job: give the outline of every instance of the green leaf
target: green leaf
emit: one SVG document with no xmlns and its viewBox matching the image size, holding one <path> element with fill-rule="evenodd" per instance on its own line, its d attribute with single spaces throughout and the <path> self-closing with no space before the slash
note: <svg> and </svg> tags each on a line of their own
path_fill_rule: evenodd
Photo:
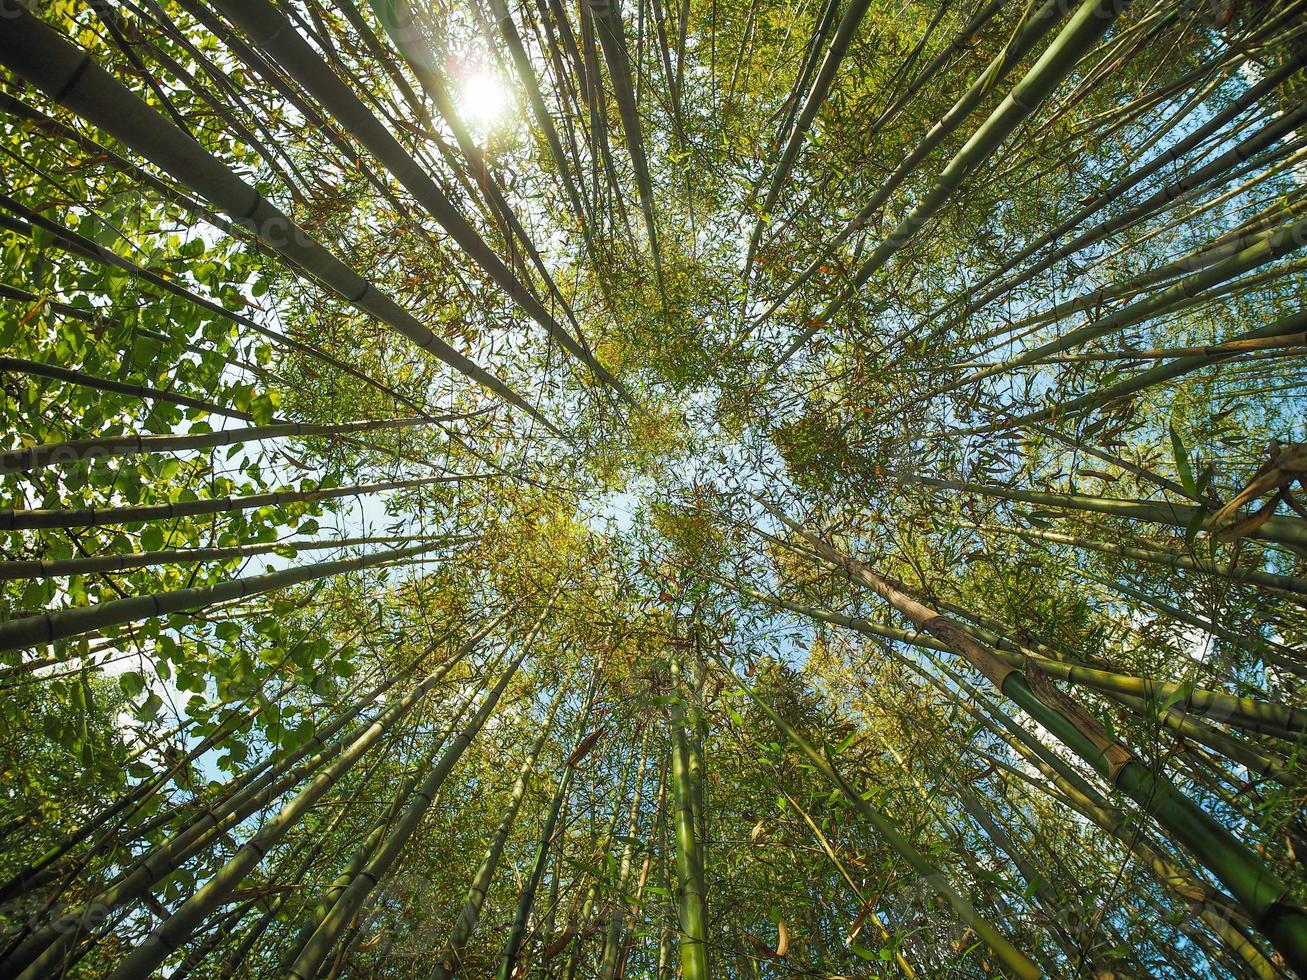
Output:
<svg viewBox="0 0 1307 980">
<path fill-rule="evenodd" d="M 120 687 L 128 699 L 134 699 L 145 689 L 145 680 L 141 673 L 136 671 L 128 671 L 120 675 L 118 681 Z"/>
<path fill-rule="evenodd" d="M 1206 519 L 1206 514 L 1202 508 L 1198 508 L 1194 512 L 1186 528 L 1185 535 L 1185 540 L 1186 546 L 1191 546 L 1198 534 L 1202 529 Z"/>
<path fill-rule="evenodd" d="M 1170 437 L 1177 470 L 1182 485 L 1190 496 L 1196 496 L 1198 492 L 1193 473 L 1188 451 L 1173 423 L 1170 427 Z"/>
<path fill-rule="evenodd" d="M 163 528 L 155 524 L 150 524 L 142 531 L 140 537 L 140 546 L 143 551 L 157 551 L 163 548 L 165 537 Z"/>
<path fill-rule="evenodd" d="M 1182 701 L 1187 699 L 1191 696 L 1195 686 L 1193 682 L 1186 682 L 1180 686 L 1163 700 L 1159 707 L 1161 711 L 1165 711 L 1174 705 Z"/>
<path fill-rule="evenodd" d="M 134 716 L 141 722 L 148 722 L 153 720 L 158 714 L 163 705 L 161 697 L 156 692 L 151 692 L 147 698 L 137 709 Z"/>
</svg>

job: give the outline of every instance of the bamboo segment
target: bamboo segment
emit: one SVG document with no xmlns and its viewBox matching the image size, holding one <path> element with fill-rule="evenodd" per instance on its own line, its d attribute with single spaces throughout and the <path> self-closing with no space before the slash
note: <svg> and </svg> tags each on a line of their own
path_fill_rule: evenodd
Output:
<svg viewBox="0 0 1307 980">
<path fill-rule="evenodd" d="M 530 749 L 510 793 L 508 807 L 494 833 L 486 853 L 469 889 L 468 894 L 446 944 L 445 949 L 432 973 L 433 980 L 448 980 L 458 972 L 462 965 L 462 954 L 474 932 L 500 859 L 525 797 L 527 785 L 549 733 L 558 707 L 561 703 L 564 688 L 560 688 L 548 712 L 539 734 Z"/>
<path fill-rule="evenodd" d="M 449 483 L 480 480 L 487 477 L 475 476 L 444 476 L 311 490 L 285 490 L 240 496 L 232 496 L 157 504 L 128 505 L 109 508 L 0 510 L 0 531 L 93 527 L 142 522 L 169 521 L 181 518 L 337 499 L 347 497 Z"/>
<path fill-rule="evenodd" d="M 264 0 L 215 0 L 215 6 L 252 38 L 328 109 L 332 116 L 358 138 L 414 196 L 507 294 L 574 356 L 633 405 L 629 393 L 597 360 L 557 323 L 537 298 L 520 282 L 421 167 L 344 82 L 337 77 L 274 6 Z"/>
<path fill-rule="evenodd" d="M 379 846 L 366 866 L 342 893 L 290 968 L 288 975 L 310 980 L 346 925 L 362 905 L 368 895 L 399 855 L 432 803 L 442 784 L 491 714 L 532 645 L 528 638 L 465 727 L 445 750 L 437 764 L 414 791 L 410 802 L 383 843 Z"/>
<path fill-rule="evenodd" d="M 980 937 L 1014 976 L 1025 978 L 1037 978 L 1044 975 L 1043 971 L 1023 953 L 1018 950 L 988 922 L 980 916 L 968 900 L 899 832 L 888 818 L 869 803 L 834 767 L 827 756 L 801 735 L 749 686 L 742 686 L 750 698 L 777 726 L 788 740 L 805 755 L 813 766 L 871 825 L 879 837 L 910 865 L 933 890 L 948 902 L 960 919 Z"/>
<path fill-rule="evenodd" d="M 1000 648 L 998 655 L 1019 668 L 1030 662 L 1050 676 L 1097 690 L 1122 694 L 1159 704 L 1169 701 L 1197 714 L 1211 714 L 1232 724 L 1271 724 L 1290 733 L 1307 732 L 1307 711 L 1258 699 L 1237 696 L 1178 683 L 1154 680 L 1051 659 L 1022 650 L 1015 656 L 1006 655 Z M 867 620 L 848 616 L 764 594 L 740 584 L 733 584 L 733 588 L 742 594 L 782 609 L 855 630 L 865 635 L 908 643 L 943 652 L 951 650 L 947 645 L 922 633 L 912 633 Z M 986 640 L 994 642 L 998 639 L 991 635 Z"/>
<path fill-rule="evenodd" d="M 708 954 L 708 915 L 703 873 L 699 824 L 695 817 L 695 792 L 689 743 L 692 736 L 687 731 L 684 705 L 678 700 L 669 705 L 669 725 L 672 742 L 671 777 L 679 902 L 680 933 L 680 968 L 685 980 L 706 980 L 710 977 Z M 679 674 L 679 669 L 673 667 L 673 675 Z"/>
<path fill-rule="evenodd" d="M 371 420 L 334 424 L 286 423 L 181 435 L 161 434 L 113 436 L 36 445 L 28 448 L 0 453 L 0 475 L 27 472 L 47 467 L 124 456 L 179 452 L 199 452 L 216 448 L 290 437 L 329 437 L 348 434 L 418 426 L 441 419 L 412 418 L 389 420 Z"/>
<path fill-rule="evenodd" d="M 635 175 L 641 206 L 645 221 L 655 273 L 662 291 L 663 269 L 654 209 L 653 189 L 636 102 L 630 62 L 620 8 L 620 0 L 607 0 L 601 3 L 591 3 L 590 9 L 595 21 L 596 31 L 609 73 Z M 504 0 L 492 0 L 499 5 Z"/>
<path fill-rule="evenodd" d="M 896 473 L 896 477 L 905 481 L 942 490 L 976 494 L 1046 507 L 1084 511 L 1169 526 L 1187 530 L 1205 513 L 1204 508 L 1172 503 L 1099 497 L 1080 494 L 1052 493 L 964 481 L 945 480 L 911 473 Z M 1274 516 L 1246 537 L 1298 547 L 1307 547 L 1307 521 L 1298 518 Z M 1277 577 L 1277 587 L 1295 591 L 1293 576 Z"/>
<path fill-rule="evenodd" d="M 376 317 L 431 354 L 553 430 L 552 424 L 513 390 L 439 338 L 413 316 L 325 248 L 307 232 L 192 139 L 136 97 L 94 61 L 13 0 L 4 0 L 5 31 L 0 36 L 0 62 L 47 94 L 153 162 L 252 233 L 291 264 L 367 314 Z"/>
<path fill-rule="evenodd" d="M 184 941 L 305 814 L 310 806 L 325 793 L 426 696 L 444 674 L 438 672 L 431 675 L 351 741 L 326 769 L 320 773 L 249 840 L 243 844 L 233 857 L 120 964 L 113 976 L 117 980 L 149 975 Z M 509 669 L 501 683 L 506 684 L 513 671 Z"/>
<path fill-rule="evenodd" d="M 761 216 L 755 223 L 747 254 L 745 273 L 747 277 L 765 225 L 765 219 L 772 211 L 797 159 L 807 134 L 828 94 L 849 45 L 855 36 L 870 5 L 869 0 L 853 0 L 846 8 L 802 106 L 794 122 L 774 170 L 771 182 L 761 204 Z M 818 37 L 824 32 L 819 26 Z M 829 11 L 834 14 L 834 3 Z"/>
<path fill-rule="evenodd" d="M 519 895 L 514 918 L 497 970 L 497 980 L 511 980 L 521 955 L 529 918 L 539 884 L 543 876 L 559 817 L 566 799 L 574 770 L 566 765 L 559 780 L 543 825 L 541 835 L 529 873 Z"/>
<path fill-rule="evenodd" d="M 168 839 L 85 905 L 71 909 L 47 927 L 33 932 L 3 960 L 8 972 L 33 980 L 57 969 L 67 951 L 80 938 L 83 931 L 94 926 L 104 912 L 144 895 L 150 888 L 203 847 L 322 766 L 341 746 L 328 753 L 327 743 L 406 675 L 398 672 L 366 694 L 292 752 L 268 766 L 261 777 L 257 769 L 247 775 L 245 784 L 218 808 L 202 810 L 198 817 Z M 409 697 L 414 701 L 440 680 L 503 619 L 500 615 L 472 637 L 434 673 L 427 677 Z"/>
<path fill-rule="evenodd" d="M 893 194 L 931 152 L 935 149 L 975 111 L 989 92 L 1013 71 L 1065 14 L 1066 5 L 1060 0 L 1048 0 L 1024 22 L 1019 33 L 1005 46 L 967 90 L 912 149 L 866 204 L 844 226 L 835 238 L 824 246 L 818 256 L 775 298 L 757 322 L 768 319 L 790 296 L 812 278 L 831 255 L 858 232 L 889 201 Z M 992 3 L 977 17 L 994 12 L 998 4 Z M 964 32 L 964 37 L 975 34 L 975 29 Z"/>
<path fill-rule="evenodd" d="M 1175 351 L 1174 360 L 1139 372 L 1098 390 L 1062 401 L 1056 405 L 1024 414 L 995 424 L 956 431 L 959 435 L 1005 431 L 1046 421 L 1065 419 L 1080 413 L 1102 408 L 1152 387 L 1160 385 L 1207 366 L 1226 361 L 1249 349 L 1257 349 L 1252 342 L 1278 339 L 1299 343 L 1307 340 L 1303 333 L 1307 328 L 1307 310 L 1278 319 L 1267 325 L 1237 334 L 1228 340 L 1205 349 Z"/>
<path fill-rule="evenodd" d="M 391 551 L 377 551 L 362 556 L 235 579 L 218 584 L 105 601 L 91 606 L 75 607 L 0 623 L 0 651 L 25 649 L 138 621 L 201 609 L 212 605 L 353 571 L 374 567 L 386 562 L 399 561 L 433 551 L 440 545 L 428 543 Z"/>
<path fill-rule="evenodd" d="M 253 416 L 248 412 L 213 402 L 144 385 L 136 384 L 95 376 L 55 365 L 21 358 L 0 357 L 0 372 L 9 372 L 20 377 L 39 377 L 92 389 L 129 395 L 139 399 L 168 403 L 213 414 L 253 421 Z M 38 301 L 34 294 L 31 300 Z"/>
<path fill-rule="evenodd" d="M 1028 669 L 1025 676 L 966 633 L 964 629 L 910 596 L 897 584 L 838 552 L 828 543 L 772 509 L 772 513 L 798 533 L 825 561 L 843 569 L 854 582 L 874 592 L 973 666 L 999 690 L 1158 821 L 1231 891 L 1251 919 L 1296 970 L 1307 970 L 1307 912 L 1297 904 L 1286 885 L 1241 842 L 1176 787 L 1140 761 L 1121 744 L 1107 736 L 1098 723 L 1072 700 L 1056 690 L 1042 673 Z"/>
<path fill-rule="evenodd" d="M 817 317 L 818 326 L 809 327 L 796 338 L 768 372 L 772 375 L 853 297 L 875 272 L 906 246 L 926 224 L 941 210 L 971 173 L 993 154 L 1018 125 L 1034 111 L 1075 68 L 1080 59 L 1100 40 L 1129 0 L 1083 0 L 1065 27 L 1050 44 L 1031 68 L 941 172 L 931 188 L 859 267 L 850 286 Z"/>
<path fill-rule="evenodd" d="M 1271 262 L 1307 245 L 1307 217 L 1278 228 L 1269 235 L 1229 257 L 1182 279 L 1111 314 L 1081 327 L 1068 331 L 1062 336 L 983 369 L 971 372 L 957 386 L 965 387 L 1102 337 L 1165 311 L 1178 301 L 1194 297 L 1245 272 Z"/>
<path fill-rule="evenodd" d="M 1178 163 L 1186 156 L 1294 76 L 1307 62 L 1307 52 L 1298 51 L 1220 110 L 1190 132 L 1180 141 L 1111 185 L 1062 222 L 1004 263 L 1002 268 L 988 276 L 971 291 L 970 296 L 993 285 L 1004 273 L 1016 268 L 1037 252 L 1060 239 L 1106 205 L 1120 199 L 1132 189 L 1163 169 Z M 974 298 L 960 313 L 959 317 L 969 315 L 1030 277 L 1024 274 L 1022 278 Z"/>
<path fill-rule="evenodd" d="M 39 579 L 121 572 L 153 566 L 213 561 L 222 562 L 281 552 L 288 548 L 296 552 L 341 549 L 374 544 L 390 545 L 427 540 L 416 536 L 399 537 L 362 537 L 331 540 L 287 541 L 263 544 L 167 550 L 109 555 L 96 557 L 44 560 L 16 560 L 0 562 L 0 581 L 19 579 Z M 460 545 L 478 540 L 474 535 L 442 537 L 438 543 L 442 545 Z"/>
</svg>

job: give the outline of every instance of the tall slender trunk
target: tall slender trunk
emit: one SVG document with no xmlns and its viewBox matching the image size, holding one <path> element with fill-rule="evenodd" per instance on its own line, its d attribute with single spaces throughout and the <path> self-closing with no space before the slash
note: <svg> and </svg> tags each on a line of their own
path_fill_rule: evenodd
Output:
<svg viewBox="0 0 1307 980">
<path fill-rule="evenodd" d="M 0 651 L 24 649 L 126 624 L 176 613 L 190 612 L 218 604 L 345 573 L 374 567 L 386 562 L 400 561 L 433 551 L 440 545 L 422 544 L 392 551 L 377 551 L 361 556 L 230 580 L 217 584 L 111 600 L 88 606 L 74 607 L 0 623 Z"/>
<path fill-rule="evenodd" d="M 1202 519 L 1203 508 L 1161 501 L 1130 500 L 1075 494 L 1045 492 L 967 481 L 947 480 L 905 472 L 895 472 L 895 478 L 924 486 L 963 493 L 970 493 L 1045 507 L 1076 510 L 1164 525 L 1186 530 Z M 1246 537 L 1298 547 L 1307 548 L 1307 521 L 1298 518 L 1273 516 Z"/>
<path fill-rule="evenodd" d="M 1230 724 L 1273 725 L 1291 734 L 1307 731 L 1307 712 L 1290 706 L 1198 688 L 1190 684 L 1154 680 L 1052 659 L 1022 648 L 1008 641 L 1012 654 L 1000 648 L 996 654 L 1016 668 L 1032 664 L 1050 676 L 1099 691 L 1125 695 L 1160 705 L 1169 701 L 1195 713 L 1211 715 Z M 910 632 L 870 621 L 767 595 L 737 583 L 728 584 L 738 592 L 773 606 L 872 636 L 912 644 L 925 649 L 951 653 L 951 647 L 922 632 Z M 1004 639 L 989 632 L 972 628 L 973 632 L 992 643 L 1000 643 Z"/>
<path fill-rule="evenodd" d="M 326 437 L 424 425 L 429 421 L 421 417 L 389 420 L 369 420 L 335 424 L 285 423 L 183 435 L 163 434 L 111 436 L 36 445 L 29 448 L 0 452 L 0 475 L 27 472 L 47 467 L 124 456 L 179 452 L 197 452 L 222 447 L 282 438 L 315 436 Z M 448 420 L 454 416 L 445 416 L 432 421 Z"/>
<path fill-rule="evenodd" d="M 960 702 L 965 710 L 981 721 L 989 723 L 997 735 L 1040 772 L 1059 793 L 1053 797 L 1084 816 L 1123 844 L 1153 875 L 1166 890 L 1195 909 L 1206 924 L 1262 977 L 1269 964 L 1255 946 L 1247 941 L 1233 919 L 1243 914 L 1224 894 L 1198 878 L 1148 841 L 1129 815 L 1114 807 L 1057 754 L 1031 735 L 956 673 L 940 665 L 940 669 L 957 687 L 985 708 L 985 713 L 969 702 Z M 913 665 L 913 669 L 952 700 L 953 693 L 937 679 Z"/>
<path fill-rule="evenodd" d="M 413 793 L 407 806 L 386 838 L 377 848 L 365 867 L 344 890 L 289 969 L 288 976 L 303 980 L 312 980 L 344 929 L 362 907 L 375 886 L 386 879 L 388 872 L 418 828 L 448 776 L 494 710 L 505 690 L 530 650 L 543 615 L 472 718 L 441 755 L 440 760 Z"/>
<path fill-rule="evenodd" d="M 17 560 L 0 563 L 0 581 L 19 579 L 41 579 L 103 573 L 124 572 L 147 567 L 212 561 L 220 562 L 282 552 L 289 548 L 295 552 L 350 548 L 365 545 L 390 545 L 417 541 L 438 542 L 419 536 L 391 537 L 360 537 L 331 540 L 283 541 L 273 543 L 202 548 L 179 549 L 117 554 L 83 558 L 36 560 Z M 448 536 L 438 541 L 442 546 L 464 544 L 479 540 L 475 535 Z"/>
<path fill-rule="evenodd" d="M 695 790 L 691 764 L 690 735 L 687 731 L 684 686 L 668 707 L 670 737 L 672 744 L 671 760 L 676 852 L 678 911 L 680 926 L 680 968 L 684 980 L 709 980 L 708 937 L 707 931 L 708 921 L 702 862 L 699 850 L 699 825 L 695 817 Z M 674 660 L 671 666 L 672 678 L 679 678 L 680 666 Z"/>
<path fill-rule="evenodd" d="M 979 671 L 995 688 L 1020 706 L 1023 710 L 1172 833 L 1232 894 L 1294 969 L 1307 970 L 1307 911 L 1299 905 L 1288 886 L 1220 823 L 1103 730 L 1102 726 L 1072 699 L 1056 689 L 1042 671 L 1028 667 L 1025 675 L 981 644 L 957 624 L 910 596 L 900 585 L 837 551 L 827 542 L 769 507 L 774 516 L 801 536 L 818 555 L 846 573 L 857 584 L 877 594 L 924 631 L 935 637 Z"/>
<path fill-rule="evenodd" d="M 370 749 L 391 736 L 397 725 L 430 691 L 444 675 L 444 670 L 431 675 L 355 737 L 336 756 L 333 761 L 246 842 L 236 852 L 202 887 L 178 908 L 120 963 L 112 976 L 116 980 L 150 975 L 174 951 L 184 942 L 304 816 L 314 804 L 363 758 Z M 505 674 L 504 685 L 515 665 Z M 525 655 L 525 646 L 517 662 Z"/>
<path fill-rule="evenodd" d="M 770 377 L 820 329 L 854 298 L 871 276 L 911 242 L 924 226 L 948 203 L 965 180 L 998 150 L 999 146 L 1056 88 L 1109 29 L 1129 0 L 1083 0 L 1068 22 L 1035 63 L 934 180 L 933 185 L 858 268 L 850 285 L 817 318 L 818 325 L 802 332 L 768 371 Z"/>
<path fill-rule="evenodd" d="M 604 958 L 600 968 L 600 980 L 616 980 L 625 973 L 626 957 L 630 950 L 630 932 L 635 926 L 655 844 L 659 838 L 664 802 L 667 798 L 667 765 L 658 764 L 659 778 L 650 838 L 650 846 L 646 850 L 634 896 L 626 907 L 619 905 L 613 908 L 613 918 L 608 927 L 608 935 L 604 940 Z M 630 876 L 631 856 L 634 852 L 629 840 L 623 850 L 618 893 L 626 895 L 626 883 Z M 639 831 L 639 792 L 631 801 L 631 809 L 627 817 L 627 836 L 633 840 Z M 623 939 L 623 928 L 627 934 Z"/>
<path fill-rule="evenodd" d="M 556 322 L 536 296 L 519 281 L 427 173 L 345 82 L 341 80 L 296 31 L 279 10 L 265 0 L 214 0 L 216 6 L 267 52 L 302 85 L 376 157 L 457 242 L 460 246 L 509 296 L 573 356 L 581 360 L 598 377 L 634 404 L 623 386 Z"/>
<path fill-rule="evenodd" d="M 252 780 L 243 780 L 244 785 L 220 806 L 203 809 L 197 817 L 143 857 L 110 886 L 102 890 L 85 904 L 71 909 L 49 925 L 32 933 L 3 960 L 5 970 L 32 980 L 55 970 L 67 951 L 106 912 L 144 895 L 149 889 L 206 845 L 231 829 L 317 769 L 344 747 L 344 741 L 328 748 L 327 743 L 410 672 L 399 671 L 364 695 L 325 727 Z M 446 675 L 504 617 L 500 616 L 464 643 L 440 668 L 419 686 L 429 688 Z"/>
<path fill-rule="evenodd" d="M 562 684 L 549 709 L 539 734 L 530 749 L 510 793 L 508 807 L 495 830 L 485 856 L 474 877 L 463 906 L 432 975 L 433 980 L 449 980 L 461 969 L 463 953 L 474 932 L 501 856 L 522 804 L 530 778 L 552 727 L 555 715 L 567 686 Z"/>
<path fill-rule="evenodd" d="M 585 893 L 578 919 L 580 931 L 576 942 L 570 945 L 567 958 L 561 973 L 568 980 L 574 980 L 580 968 L 583 954 L 582 947 L 584 941 L 598 924 L 592 916 L 600 894 L 600 877 L 595 875 Z M 595 852 L 607 857 L 611 850 L 613 840 L 621 814 L 623 800 L 633 781 L 639 781 L 642 777 L 642 765 L 632 771 L 628 770 L 620 782 L 617 795 L 609 819 L 603 827 L 596 842 Z M 643 745 L 641 751 L 641 763 L 643 760 Z"/>
<path fill-rule="evenodd" d="M 101 508 L 0 510 L 0 531 L 97 527 L 140 522 L 171 521 L 184 517 L 201 516 L 305 502 L 323 501 L 367 494 L 454 482 L 477 481 L 491 478 L 483 475 L 441 476 L 310 490 L 283 490 L 240 496 L 231 496 L 156 504 L 131 505 Z"/>
<path fill-rule="evenodd" d="M 520 893 L 512 925 L 497 970 L 497 980 L 512 980 L 516 967 L 521 955 L 536 892 L 545 870 L 560 814 L 567 796 L 574 770 L 565 766 L 559 780 L 543 825 L 533 862 Z"/>
<path fill-rule="evenodd" d="M 0 61 L 47 95 L 135 150 L 232 218 L 290 264 L 366 314 L 374 316 L 446 364 L 556 432 L 555 427 L 522 396 L 434 334 L 427 326 L 326 248 L 203 147 L 136 96 L 90 57 L 12 0 L 6 0 L 7 28 L 0 36 Z"/>
<path fill-rule="evenodd" d="M 900 833 L 887 816 L 871 805 L 834 767 L 827 756 L 801 735 L 749 686 L 743 687 L 753 702 L 774 722 L 788 740 L 805 755 L 819 773 L 861 814 L 885 843 L 910 865 L 933 890 L 948 902 L 957 914 L 980 938 L 1013 975 L 1031 980 L 1043 976 L 1042 971 L 978 913 L 969 901 Z"/>
</svg>

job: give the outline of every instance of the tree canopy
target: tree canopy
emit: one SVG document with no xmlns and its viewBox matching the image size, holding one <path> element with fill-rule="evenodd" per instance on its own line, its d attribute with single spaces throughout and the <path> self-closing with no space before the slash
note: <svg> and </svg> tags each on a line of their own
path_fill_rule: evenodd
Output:
<svg viewBox="0 0 1307 980">
<path fill-rule="evenodd" d="M 1307 977 L 1307 313 L 1307 5 L 1297 0 L 273 0 L 0 0 L 0 972 L 7 976 L 623 978 Z"/>
</svg>

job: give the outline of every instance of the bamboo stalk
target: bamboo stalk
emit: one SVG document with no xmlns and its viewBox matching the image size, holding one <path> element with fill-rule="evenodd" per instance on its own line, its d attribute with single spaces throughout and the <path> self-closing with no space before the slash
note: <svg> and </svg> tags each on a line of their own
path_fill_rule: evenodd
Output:
<svg viewBox="0 0 1307 980">
<path fill-rule="evenodd" d="M 197 891 L 183 903 L 116 967 L 111 980 L 125 980 L 152 974 L 259 863 L 320 798 L 374 746 L 393 731 L 395 727 L 430 691 L 444 674 L 439 671 L 430 675 L 402 700 L 384 712 L 337 753 L 332 762 L 266 823 Z M 517 663 L 505 673 L 497 690 L 501 692 Z M 494 698 L 487 701 L 493 708 Z M 526 654 L 524 649 L 517 662 Z"/>
<path fill-rule="evenodd" d="M 555 836 L 555 830 L 566 799 L 575 769 L 565 763 L 549 806 L 526 880 L 520 891 L 512 924 L 496 972 L 497 980 L 512 980 L 519 961 L 536 892 L 542 879 Z M 586 708 L 582 715 L 588 714 L 596 693 L 599 675 L 596 671 L 586 699 Z"/>
<path fill-rule="evenodd" d="M 922 228 L 945 206 L 968 176 L 994 154 L 1002 143 L 1056 88 L 1075 68 L 1078 62 L 1105 34 L 1129 0 L 1083 0 L 1069 21 L 1023 77 L 940 173 L 931 187 L 858 268 L 850 285 L 816 318 L 819 325 L 831 322 L 835 314 L 855 296 L 872 275 L 910 242 Z M 821 327 L 815 326 L 803 330 L 767 372 L 773 376 Z"/>
<path fill-rule="evenodd" d="M 297 552 L 345 548 L 374 544 L 395 544 L 429 539 L 418 536 L 396 537 L 358 537 L 333 540 L 285 541 L 262 544 L 152 551 L 81 558 L 42 560 L 13 560 L 0 562 L 0 581 L 20 579 L 39 579 L 129 571 L 152 566 L 181 564 L 191 562 L 226 561 L 273 553 L 289 548 Z M 453 545 L 470 543 L 479 540 L 475 535 L 441 537 L 438 543 Z"/>
<path fill-rule="evenodd" d="M 0 453 L 0 474 L 20 473 L 77 462 L 124 456 L 176 452 L 198 452 L 216 448 L 290 437 L 330 437 L 355 433 L 419 426 L 431 421 L 447 421 L 455 416 L 446 416 L 439 419 L 411 418 L 388 420 L 367 420 L 334 424 L 286 423 L 247 427 L 192 434 L 138 434 L 102 437 L 41 444 Z"/>
<path fill-rule="evenodd" d="M 152 618 L 202 609 L 209 606 L 332 576 L 373 567 L 386 562 L 400 561 L 432 551 L 440 545 L 426 543 L 392 551 L 376 551 L 360 556 L 240 578 L 216 584 L 110 600 L 87 606 L 77 606 L 0 623 L 0 651 L 25 649 Z"/>
<path fill-rule="evenodd" d="M 874 829 L 879 837 L 917 873 L 927 885 L 947 902 L 963 922 L 974 931 L 1013 975 L 1022 978 L 1037 978 L 1044 975 L 1042 970 L 978 913 L 969 901 L 902 835 L 889 818 L 873 806 L 840 774 L 828 757 L 797 731 L 748 685 L 741 684 L 742 689 L 816 769 Z"/>
<path fill-rule="evenodd" d="M 344 497 L 442 484 L 489 479 L 482 475 L 443 476 L 310 490 L 281 490 L 249 495 L 177 501 L 161 504 L 130 505 L 104 508 L 0 510 L 0 531 L 7 531 L 94 527 L 142 522 L 169 521 L 181 518 L 337 499 Z"/>
<path fill-rule="evenodd" d="M 563 347 L 634 406 L 630 394 L 599 362 L 558 324 L 532 292 L 520 282 L 421 167 L 343 81 L 338 78 L 271 3 L 261 0 L 213 0 L 215 6 L 265 50 L 297 81 L 326 107 L 327 111 L 367 147 L 489 276 Z"/>
<path fill-rule="evenodd" d="M 684 706 L 678 698 L 668 706 L 668 721 L 672 743 L 671 762 L 671 778 L 673 805 L 673 825 L 676 844 L 676 864 L 678 884 L 678 909 L 680 924 L 680 971 L 685 980 L 709 980 L 707 905 L 699 853 L 699 834 L 694 812 L 694 792 Z M 680 672 L 673 669 L 673 677 Z"/>
<path fill-rule="evenodd" d="M 49 96 L 141 154 L 244 227 L 290 263 L 357 308 L 383 322 L 438 359 L 556 432 L 555 426 L 519 394 L 439 338 L 411 314 L 324 247 L 316 239 L 192 139 L 144 103 L 93 60 L 13 0 L 4 0 L 8 27 L 0 36 L 0 62 Z"/>
<path fill-rule="evenodd" d="M 566 687 L 561 686 L 547 712 L 539 734 L 530 747 L 509 795 L 508 807 L 492 835 L 488 848 L 469 888 L 466 898 L 431 976 L 435 980 L 449 980 L 461 969 L 463 953 L 475 930 L 500 859 L 525 797 L 527 786 L 549 733 Z"/>
<path fill-rule="evenodd" d="M 1307 912 L 1296 902 L 1289 889 L 1265 864 L 1218 822 L 1164 778 L 1142 763 L 1121 743 L 1107 736 L 1085 711 L 1035 674 L 1037 686 L 950 620 L 908 595 L 899 585 L 834 549 L 830 544 L 771 509 L 774 516 L 799 534 L 824 560 L 845 571 L 856 583 L 874 592 L 977 669 L 997 689 L 1138 804 L 1187 847 L 1192 854 L 1228 888 L 1260 930 L 1295 969 L 1307 969 Z"/>
</svg>

